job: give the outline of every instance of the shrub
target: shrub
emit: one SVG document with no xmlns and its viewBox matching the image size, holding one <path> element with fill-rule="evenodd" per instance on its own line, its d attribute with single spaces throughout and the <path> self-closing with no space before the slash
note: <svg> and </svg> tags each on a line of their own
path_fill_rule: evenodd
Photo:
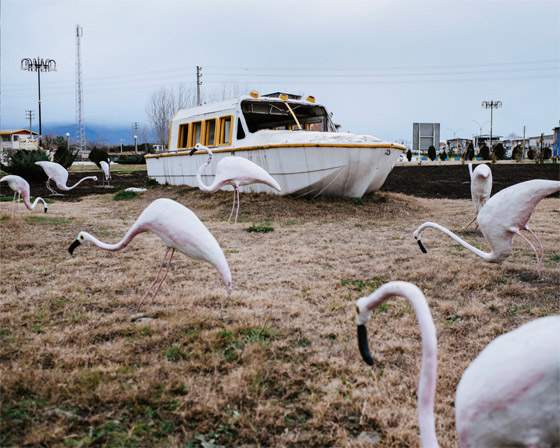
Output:
<svg viewBox="0 0 560 448">
<path fill-rule="evenodd" d="M 432 145 L 431 145 L 428 150 L 428 158 L 433 161 L 434 160 L 436 159 L 436 150 L 434 146 Z"/>
<path fill-rule="evenodd" d="M 0 163 L 0 166 L 2 170 L 10 174 L 17 175 L 28 180 L 40 180 L 46 178 L 43 169 L 34 163 L 38 161 L 49 161 L 45 151 L 39 150 L 18 150 L 10 156 L 6 165 Z"/>
<path fill-rule="evenodd" d="M 406 154 L 406 156 L 409 162 L 411 161 L 412 157 L 412 153 L 410 149 L 409 148 Z"/>
<path fill-rule="evenodd" d="M 439 158 L 443 161 L 447 158 L 447 154 L 445 150 L 443 150 L 440 154 Z"/>
<path fill-rule="evenodd" d="M 519 161 L 521 160 L 523 153 L 523 151 L 521 145 L 517 145 L 512 151 L 512 159 Z"/>
<path fill-rule="evenodd" d="M 547 147 L 542 150 L 543 154 L 543 159 L 551 159 L 552 157 L 552 152 L 551 148 Z"/>
<path fill-rule="evenodd" d="M 505 159 L 506 153 L 505 148 L 504 148 L 502 143 L 498 143 L 494 148 L 494 154 L 497 160 L 503 160 Z"/>
<path fill-rule="evenodd" d="M 527 153 L 527 157 L 531 160 L 534 160 L 535 156 L 535 150 L 531 148 L 532 149 L 529 149 Z"/>
<path fill-rule="evenodd" d="M 74 153 L 68 150 L 66 146 L 59 146 L 54 154 L 53 161 L 61 165 L 67 169 L 71 166 L 75 159 L 78 153 L 78 150 Z"/>
<path fill-rule="evenodd" d="M 483 145 L 479 152 L 479 157 L 480 157 L 484 160 L 489 160 L 490 158 L 490 154 L 489 149 L 487 145 Z"/>
<path fill-rule="evenodd" d="M 274 227 L 271 226 L 269 220 L 264 223 L 259 225 L 253 223 L 253 225 L 247 229 L 247 232 L 266 233 L 274 231 Z"/>
<path fill-rule="evenodd" d="M 145 164 L 146 162 L 144 156 L 144 154 L 134 154 L 132 155 L 121 155 L 116 161 L 117 163 L 122 164 Z"/>
<path fill-rule="evenodd" d="M 467 148 L 466 152 L 465 157 L 467 160 L 471 160 L 473 159 L 475 154 L 474 149 L 473 143 L 471 142 L 470 142 Z"/>
<path fill-rule="evenodd" d="M 117 201 L 122 200 L 129 200 L 133 199 L 137 196 L 137 192 L 131 191 L 122 190 L 118 192 L 113 196 L 113 200 Z"/>
<path fill-rule="evenodd" d="M 104 161 L 110 164 L 110 160 L 107 152 L 101 149 L 94 147 L 90 152 L 88 156 L 89 160 L 96 164 L 100 169 L 100 161 Z"/>
</svg>

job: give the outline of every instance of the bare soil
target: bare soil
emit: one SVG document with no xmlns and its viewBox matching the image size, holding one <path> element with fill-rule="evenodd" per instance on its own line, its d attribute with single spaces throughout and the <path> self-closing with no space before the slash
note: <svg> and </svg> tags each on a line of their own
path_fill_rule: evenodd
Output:
<svg viewBox="0 0 560 448">
<path fill-rule="evenodd" d="M 436 429 L 441 446 L 455 447 L 454 393 L 464 369 L 492 339 L 531 320 L 560 312 L 560 237 L 558 230 L 560 199 L 547 197 L 537 207 L 529 223 L 545 247 L 542 278 L 537 277 L 535 256 L 525 241 L 516 238 L 512 255 L 500 264 L 488 264 L 434 229 L 422 234 L 428 255 L 421 252 L 411 234 L 424 220 L 439 222 L 484 251 L 489 248 L 478 230 L 463 231 L 473 212 L 469 186 L 463 182 L 466 165 L 454 170 L 463 198 L 421 197 L 434 180 L 428 172 L 444 173 L 443 167 L 396 167 L 384 188 L 396 188 L 392 178 L 408 171 L 409 193 L 382 191 L 359 200 L 326 198 L 302 199 L 261 194 L 242 194 L 240 218 L 237 229 L 227 223 L 233 193 L 221 191 L 210 195 L 193 188 L 158 186 L 128 201 L 113 201 L 113 193 L 128 186 L 143 187 L 147 173 L 115 174 L 114 190 L 82 185 L 63 197 L 54 197 L 48 211 L 21 209 L 15 221 L 11 220 L 11 201 L 0 203 L 0 253 L 2 257 L 0 295 L 0 446 L 196 447 L 420 447 L 415 403 L 421 355 L 420 337 L 413 309 L 403 298 L 394 298 L 374 314 L 368 326 L 375 365 L 372 369 L 361 361 L 356 342 L 355 301 L 390 280 L 404 280 L 418 285 L 428 299 L 438 334 L 438 381 L 435 403 Z M 82 229 L 111 244 L 120 240 L 141 212 L 158 197 L 169 197 L 193 209 L 224 249 L 233 277 L 233 293 L 228 296 L 214 267 L 177 253 L 167 278 L 155 302 L 142 308 L 147 320 L 131 320 L 137 304 L 153 280 L 166 247 L 154 233 L 139 234 L 126 249 L 112 253 L 84 243 L 70 256 L 67 249 Z M 515 165 L 508 183 L 520 181 L 521 165 Z M 491 167 L 499 185 L 503 171 L 500 165 Z M 32 195 L 43 194 L 40 185 L 32 185 Z M 251 229 L 273 228 L 269 233 L 247 232 Z M 70 184 L 86 174 L 71 173 Z"/>
</svg>

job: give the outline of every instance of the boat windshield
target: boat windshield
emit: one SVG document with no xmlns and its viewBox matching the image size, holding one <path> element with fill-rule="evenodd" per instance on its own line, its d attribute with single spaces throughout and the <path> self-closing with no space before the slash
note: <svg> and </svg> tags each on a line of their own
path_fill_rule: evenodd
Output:
<svg viewBox="0 0 560 448">
<path fill-rule="evenodd" d="M 328 132 L 337 132 L 326 111 L 322 106 L 311 104 L 303 104 L 295 102 L 273 101 L 258 101 L 244 100 L 241 105 L 241 109 L 246 121 L 249 131 L 252 133 L 262 130 L 302 130 Z"/>
</svg>

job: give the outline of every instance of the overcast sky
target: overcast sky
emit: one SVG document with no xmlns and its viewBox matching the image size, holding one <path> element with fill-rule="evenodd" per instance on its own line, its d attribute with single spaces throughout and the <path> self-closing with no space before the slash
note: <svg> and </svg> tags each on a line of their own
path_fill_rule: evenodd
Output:
<svg viewBox="0 0 560 448">
<path fill-rule="evenodd" d="M 494 112 L 493 135 L 522 135 L 524 125 L 528 136 L 550 133 L 560 120 L 560 1 L 531 0 L 273 0 L 1 0 L 1 128 L 29 128 L 24 111 L 34 110 L 37 124 L 37 74 L 20 70 L 21 58 L 54 58 L 58 71 L 41 74 L 43 133 L 47 135 L 49 124 L 75 123 L 76 24 L 84 28 L 81 42 L 85 125 L 131 126 L 133 122 L 148 124 L 145 109 L 149 97 L 158 87 L 182 84 L 193 89 L 197 65 L 202 67 L 202 97 L 221 88 L 222 83 L 265 93 L 281 91 L 312 95 L 331 112 L 344 131 L 373 135 L 390 141 L 411 140 L 413 122 L 441 122 L 441 140 L 455 136 L 469 138 L 481 130 L 489 134 L 490 111 L 481 107 L 482 101 L 502 101 L 504 107 Z"/>
</svg>

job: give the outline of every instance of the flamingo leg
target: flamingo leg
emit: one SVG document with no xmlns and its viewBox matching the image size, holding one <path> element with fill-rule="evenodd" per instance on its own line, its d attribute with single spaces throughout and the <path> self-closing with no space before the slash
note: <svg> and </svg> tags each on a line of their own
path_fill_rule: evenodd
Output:
<svg viewBox="0 0 560 448">
<path fill-rule="evenodd" d="M 17 192 L 14 192 L 14 194 L 12 204 L 12 221 L 14 220 L 15 206 L 15 204 Z"/>
<path fill-rule="evenodd" d="M 540 273 L 540 268 L 542 264 L 542 262 L 544 258 L 544 248 L 540 240 L 534 232 L 526 226 L 521 230 L 525 230 L 532 234 L 539 244 L 540 250 L 540 260 L 539 262 L 539 258 L 537 255 L 538 269 Z"/>
<path fill-rule="evenodd" d="M 150 287 L 146 292 L 142 298 L 138 306 L 137 311 L 138 313 L 145 299 L 153 288 L 156 283 L 158 280 L 169 251 L 172 248 L 168 247 L 159 268 L 158 272 L 155 278 Z"/>
<path fill-rule="evenodd" d="M 468 223 L 464 230 L 466 231 L 469 226 L 477 219 L 477 215 L 475 214 L 474 218 L 469 222 L 469 225 Z"/>
<path fill-rule="evenodd" d="M 51 193 L 56 196 L 63 196 L 62 194 L 57 192 L 50 186 L 50 182 L 51 178 L 49 177 L 47 181 L 46 186 Z"/>
<path fill-rule="evenodd" d="M 169 259 L 167 263 L 167 266 L 166 271 L 162 279 L 152 297 L 151 302 L 150 300 L 150 305 L 153 303 L 156 296 L 163 283 L 166 278 L 170 268 L 172 259 L 173 258 L 175 249 L 172 249 L 172 251 Z"/>
<path fill-rule="evenodd" d="M 234 228 L 236 228 L 236 227 L 238 216 L 240 205 L 240 197 L 239 190 L 237 187 L 235 190 L 237 197 L 237 206 L 235 220 Z"/>
<path fill-rule="evenodd" d="M 234 187 L 233 204 L 231 212 L 228 220 L 228 224 L 230 224 L 230 221 L 233 215 L 233 212 L 235 208 L 236 202 L 236 187 Z"/>
<path fill-rule="evenodd" d="M 530 245 L 534 252 L 536 256 L 537 262 L 537 270 L 539 277 L 541 276 L 540 267 L 540 261 L 539 256 L 536 249 L 532 243 L 523 235 L 521 233 L 519 230 L 514 230 L 514 234 L 515 233 L 520 236 Z"/>
</svg>

